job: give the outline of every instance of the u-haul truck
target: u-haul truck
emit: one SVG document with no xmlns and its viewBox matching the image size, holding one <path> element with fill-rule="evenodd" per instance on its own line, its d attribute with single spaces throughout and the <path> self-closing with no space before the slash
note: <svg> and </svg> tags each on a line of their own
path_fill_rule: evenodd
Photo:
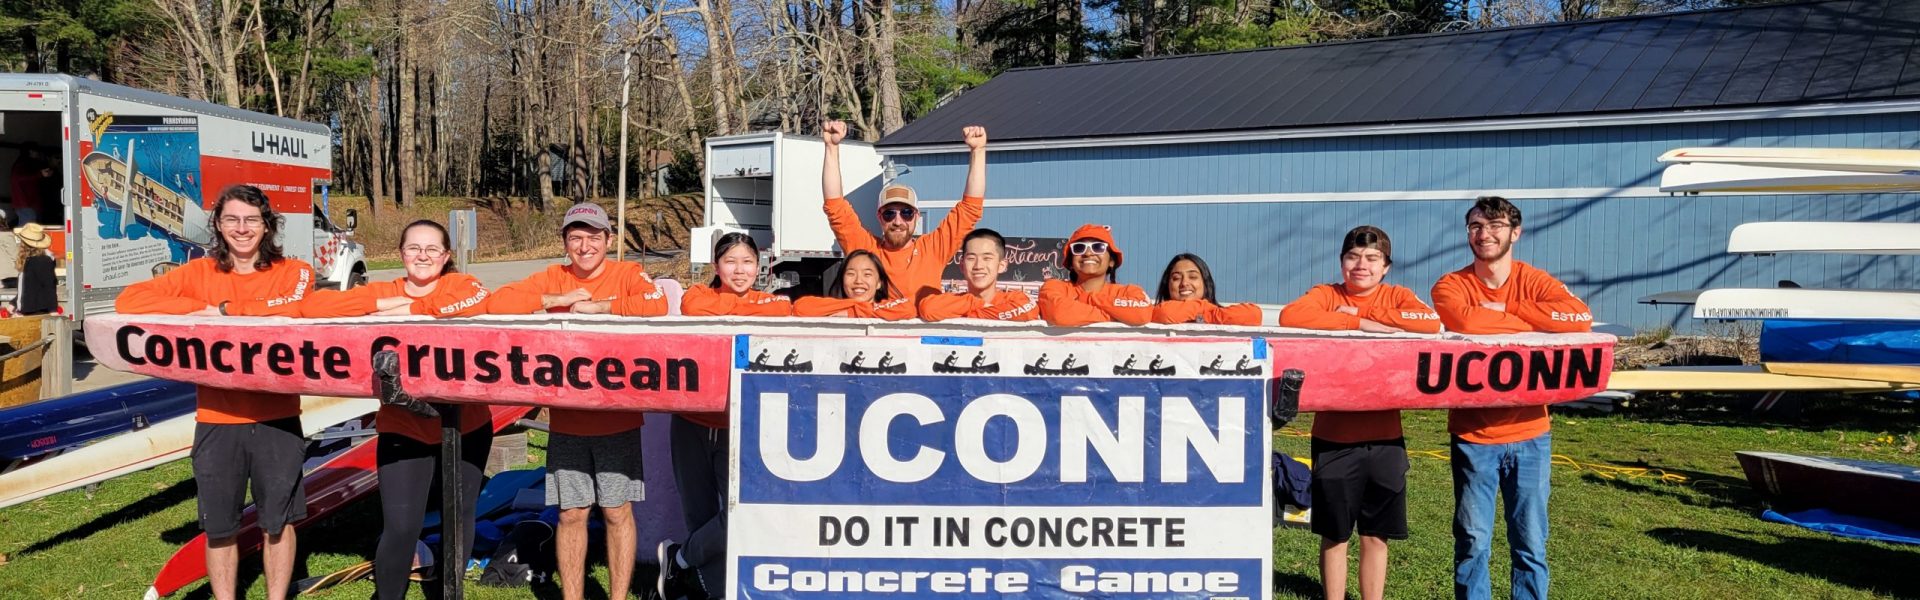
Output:
<svg viewBox="0 0 1920 600">
<path fill-rule="evenodd" d="M 38 221 L 55 234 L 53 251 L 65 267 L 63 306 L 73 320 L 112 310 L 114 298 L 127 286 L 206 253 L 217 232 L 209 219 L 213 202 L 227 185 L 248 184 L 261 188 L 284 219 L 280 241 L 287 255 L 311 262 L 322 285 L 347 287 L 365 280 L 364 248 L 352 239 L 353 215 L 341 227 L 331 223 L 321 208 L 331 175 L 332 134 L 325 126 L 64 75 L 0 74 L 0 168 L 11 168 L 28 148 L 39 148 L 51 175 L 40 180 L 41 198 L 22 203 L 38 209 Z M 7 185 L 2 206 L 13 205 L 14 185 Z M 11 236 L 0 235 L 0 243 L 13 244 Z"/>
</svg>

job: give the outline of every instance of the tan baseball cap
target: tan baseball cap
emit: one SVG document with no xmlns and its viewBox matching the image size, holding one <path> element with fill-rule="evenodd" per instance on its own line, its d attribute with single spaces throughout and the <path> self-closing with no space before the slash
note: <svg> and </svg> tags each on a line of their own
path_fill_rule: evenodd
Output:
<svg viewBox="0 0 1920 600">
<path fill-rule="evenodd" d="M 909 186 L 901 184 L 894 184 L 886 187 L 880 192 L 879 207 L 884 207 L 889 204 L 900 203 L 917 209 L 917 192 Z"/>
</svg>

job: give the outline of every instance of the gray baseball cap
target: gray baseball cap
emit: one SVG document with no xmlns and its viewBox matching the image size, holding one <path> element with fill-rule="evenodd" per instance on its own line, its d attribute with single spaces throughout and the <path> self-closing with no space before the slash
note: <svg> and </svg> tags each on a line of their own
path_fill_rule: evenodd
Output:
<svg viewBox="0 0 1920 600">
<path fill-rule="evenodd" d="M 566 211 L 560 230 L 563 235 L 567 228 L 575 224 L 582 224 L 603 231 L 608 231 L 612 229 L 607 213 L 599 206 L 591 202 L 582 202 L 574 205 Z"/>
</svg>

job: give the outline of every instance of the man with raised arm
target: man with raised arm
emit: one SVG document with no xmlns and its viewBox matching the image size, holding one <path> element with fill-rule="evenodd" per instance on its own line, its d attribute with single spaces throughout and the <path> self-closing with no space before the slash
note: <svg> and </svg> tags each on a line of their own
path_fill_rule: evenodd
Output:
<svg viewBox="0 0 1920 600">
<path fill-rule="evenodd" d="M 825 144 L 822 181 L 825 212 L 843 254 L 866 249 L 878 257 L 885 271 L 914 301 L 939 292 L 940 278 L 946 264 L 960 248 L 963 239 L 982 217 L 986 174 L 986 130 L 978 125 L 964 128 L 963 137 L 970 152 L 970 166 L 962 198 L 931 233 L 915 238 L 919 214 L 917 194 L 913 188 L 898 184 L 887 185 L 881 192 L 878 209 L 881 232 L 877 237 L 865 229 L 850 203 L 846 200 L 841 178 L 839 144 L 847 136 L 848 126 L 840 120 L 824 123 L 822 134 Z"/>
</svg>

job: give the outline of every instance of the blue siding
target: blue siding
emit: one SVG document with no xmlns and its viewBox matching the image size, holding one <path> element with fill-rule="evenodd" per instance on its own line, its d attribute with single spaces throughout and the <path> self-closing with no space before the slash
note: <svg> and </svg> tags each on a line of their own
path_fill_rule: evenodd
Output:
<svg viewBox="0 0 1920 600">
<path fill-rule="evenodd" d="M 998 152 L 991 155 L 989 198 L 1023 198 L 1551 188 L 1629 188 L 1658 186 L 1658 154 L 1675 147 L 1711 145 L 1909 148 L 1920 139 L 1920 114 L 1673 125 L 1284 140 L 1257 142 Z M 1769 287 L 1786 278 L 1811 287 L 1920 288 L 1920 257 L 1817 256 L 1735 257 L 1724 254 L 1728 234 L 1737 223 L 1779 220 L 1920 221 L 1920 194 L 1878 195 L 1668 196 L 1600 199 L 1515 199 L 1526 217 L 1517 257 L 1553 272 L 1593 305 L 1599 319 L 1643 329 L 1666 325 L 1697 327 L 1680 309 L 1640 306 L 1634 300 L 1653 293 L 1708 287 Z M 1171 255 L 1189 250 L 1211 260 L 1223 301 L 1288 302 L 1313 284 L 1338 280 L 1337 247 L 1343 233 L 1357 224 L 1374 224 L 1394 235 L 1396 263 L 1388 281 L 1412 287 L 1424 297 L 1435 278 L 1470 262 L 1460 222 L 1469 203 L 1427 200 L 990 208 L 981 224 L 1010 235 L 1059 237 L 1089 220 L 1111 225 L 1128 259 L 1120 278 L 1151 288 Z M 932 198 L 955 195 L 966 171 L 963 154 L 896 156 L 911 169 L 900 178 Z"/>
</svg>

